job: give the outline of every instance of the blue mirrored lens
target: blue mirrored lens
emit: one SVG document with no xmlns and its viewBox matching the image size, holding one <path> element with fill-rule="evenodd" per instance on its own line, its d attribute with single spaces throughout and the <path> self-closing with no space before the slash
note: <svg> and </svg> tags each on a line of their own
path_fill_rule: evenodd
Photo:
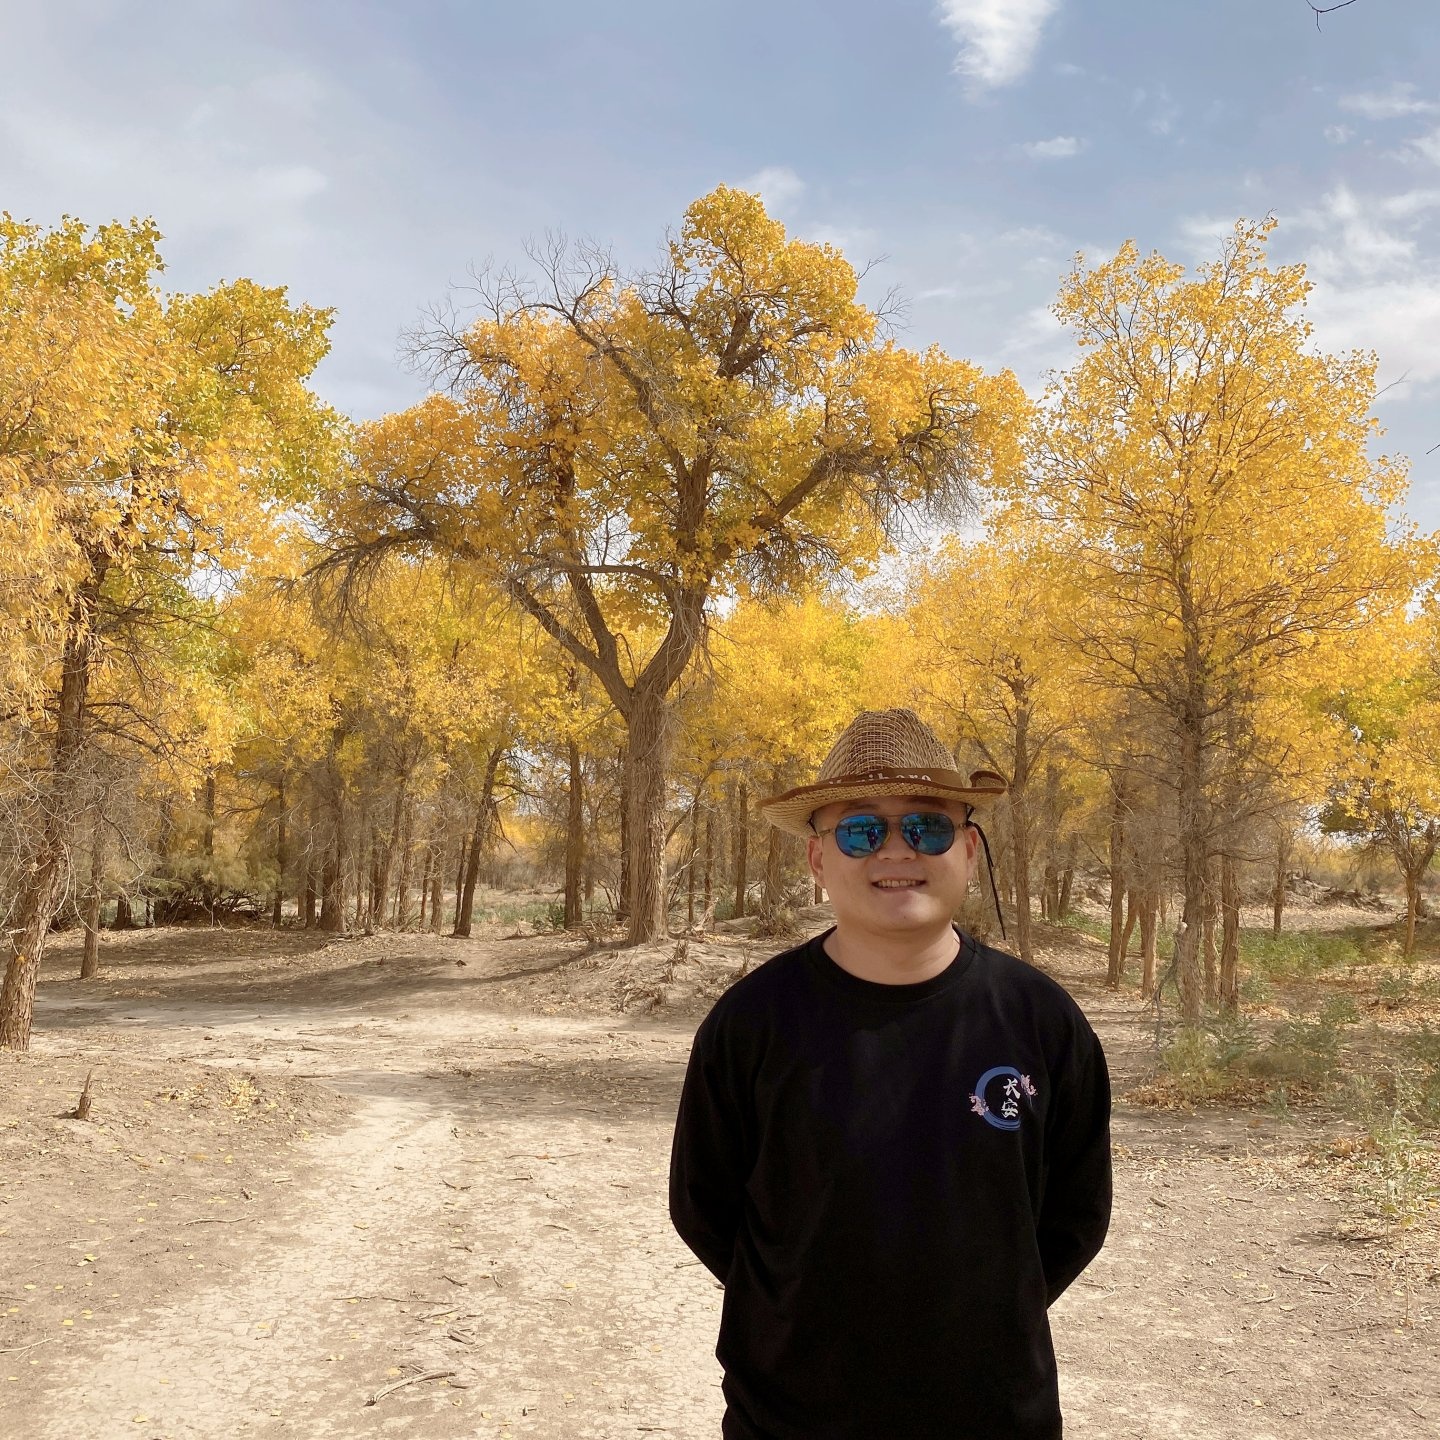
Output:
<svg viewBox="0 0 1440 1440">
<path fill-rule="evenodd" d="M 837 846 L 844 855 L 858 857 L 873 854 L 884 845 L 888 832 L 888 823 L 884 818 L 876 816 L 851 816 L 840 822 L 834 832 Z"/>
<path fill-rule="evenodd" d="M 955 826 L 950 817 L 942 813 L 918 813 L 904 816 L 900 823 L 901 833 L 908 844 L 919 853 L 927 855 L 939 855 L 949 850 L 953 844 L 955 836 Z"/>
<path fill-rule="evenodd" d="M 943 854 L 953 846 L 956 826 L 950 817 L 942 813 L 919 812 L 902 816 L 898 823 L 901 834 L 907 844 L 918 853 L 929 855 Z M 850 816 L 838 823 L 834 831 L 837 848 L 846 856 L 857 858 L 874 854 L 882 848 L 889 833 L 890 822 L 883 817 L 871 815 Z"/>
</svg>

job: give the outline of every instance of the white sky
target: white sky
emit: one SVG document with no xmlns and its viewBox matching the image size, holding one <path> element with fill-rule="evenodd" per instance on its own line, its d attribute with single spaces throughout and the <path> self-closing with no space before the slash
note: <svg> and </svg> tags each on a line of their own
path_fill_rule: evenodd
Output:
<svg viewBox="0 0 1440 1440">
<path fill-rule="evenodd" d="M 193 290 L 244 274 L 339 311 L 319 389 L 346 412 L 362 418 L 410 403 L 422 386 L 397 363 L 397 336 L 487 258 L 524 265 L 524 242 L 554 229 L 611 242 L 623 259 L 646 261 L 689 201 L 721 182 L 755 187 L 795 234 L 838 243 L 856 264 L 882 259 L 867 283 L 877 296 L 897 285 L 910 300 L 905 340 L 1015 371 L 1034 390 L 1073 350 L 1046 310 L 1075 251 L 1107 259 L 1125 237 L 1189 264 L 1210 256 L 1237 217 L 1279 216 L 1272 257 L 1308 262 L 1317 344 L 1380 353 L 1385 446 L 1413 459 L 1410 511 L 1427 529 L 1440 523 L 1440 432 L 1440 6 L 1429 0 L 1362 0 L 1316 23 L 1305 0 L 734 0 L 722 7 L 625 0 L 616 3 L 352 0 L 0 0 L 0 209 L 41 222 L 154 215 L 165 235 L 169 286 Z"/>
</svg>

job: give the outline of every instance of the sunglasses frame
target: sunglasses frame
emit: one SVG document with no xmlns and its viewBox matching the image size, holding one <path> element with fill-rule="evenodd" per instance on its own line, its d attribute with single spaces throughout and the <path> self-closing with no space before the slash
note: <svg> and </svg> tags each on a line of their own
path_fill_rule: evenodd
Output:
<svg viewBox="0 0 1440 1440">
<path fill-rule="evenodd" d="M 868 858 L 883 849 L 892 832 L 898 833 L 906 845 L 916 854 L 934 857 L 948 853 L 953 847 L 958 836 L 969 823 L 969 807 L 965 819 L 957 823 L 954 817 L 942 811 L 913 811 L 897 817 L 890 817 L 864 812 L 843 817 L 836 825 L 823 831 L 815 830 L 816 837 L 835 836 L 837 850 L 847 858 Z M 936 820 L 942 820 L 948 824 L 951 832 L 946 842 L 940 849 L 930 850 L 922 849 L 906 830 L 917 828 L 913 822 Z M 847 849 L 840 839 L 840 831 L 854 822 L 866 822 L 869 827 L 878 822 L 881 828 L 879 839 L 872 848 L 857 850 Z"/>
</svg>

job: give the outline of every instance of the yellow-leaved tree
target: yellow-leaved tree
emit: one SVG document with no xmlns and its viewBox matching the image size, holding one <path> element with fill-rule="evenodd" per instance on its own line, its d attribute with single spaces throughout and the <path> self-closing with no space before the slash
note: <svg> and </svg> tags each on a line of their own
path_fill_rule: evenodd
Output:
<svg viewBox="0 0 1440 1440">
<path fill-rule="evenodd" d="M 1081 345 L 1082 358 L 1053 384 L 1034 434 L 1026 486 L 1015 488 L 1014 503 L 1065 558 L 1067 592 L 1087 600 L 1065 620 L 1065 632 L 1094 680 L 1139 696 L 1163 719 L 1173 753 L 1183 907 L 1174 960 L 1186 1022 L 1198 1020 L 1202 997 L 1199 946 L 1209 859 L 1237 797 L 1218 794 L 1229 749 L 1245 740 L 1257 698 L 1293 682 L 1290 671 L 1324 637 L 1352 631 L 1405 602 L 1413 582 L 1410 547 L 1390 530 L 1386 512 L 1404 493 L 1403 467 L 1370 457 L 1375 357 L 1316 353 L 1302 309 L 1309 288 L 1301 265 L 1269 267 L 1264 250 L 1273 222 L 1239 223 L 1216 259 L 1187 276 L 1181 267 L 1127 243 L 1112 261 L 1090 268 L 1078 263 L 1054 308 Z"/>
<path fill-rule="evenodd" d="M 993 378 L 934 349 L 918 355 L 883 338 L 877 315 L 858 300 L 856 272 L 833 247 L 790 239 L 754 195 L 722 187 L 692 204 L 655 269 L 631 276 L 593 246 L 550 251 L 535 282 L 500 276 L 489 287 L 482 319 L 430 337 L 430 353 L 449 391 L 365 429 L 356 452 L 357 477 L 335 496 L 333 565 L 351 568 L 400 547 L 479 561 L 577 663 L 594 673 L 625 722 L 630 938 L 649 940 L 665 930 L 665 811 L 673 693 L 703 638 L 712 601 L 741 583 L 776 592 L 873 559 L 884 543 L 886 525 L 915 506 L 941 513 L 968 499 L 978 480 L 1015 469 L 1023 395 L 1009 373 Z M 655 642 L 639 654 L 622 643 L 643 618 Z"/>
<path fill-rule="evenodd" d="M 6 218 L 0 227 L 0 497 L 0 605 L 19 626 L 0 646 L 0 658 L 26 707 L 35 813 L 20 835 L 22 878 L 10 922 L 9 954 L 0 1001 L 0 1046 L 23 1048 L 29 1043 L 36 971 L 64 883 L 69 839 L 80 807 L 92 680 L 114 652 L 143 676 L 149 627 L 187 624 L 198 607 L 173 604 L 200 574 L 211 588 L 224 571 L 241 569 L 268 541 L 278 509 L 309 491 L 335 451 L 336 421 L 305 384 L 327 347 L 328 312 L 290 304 L 283 291 L 239 280 L 204 294 L 165 296 L 157 287 L 159 234 L 148 221 L 90 229 L 71 219 L 50 230 Z"/>
<path fill-rule="evenodd" d="M 1440 620 L 1433 603 L 1423 612 L 1389 627 L 1389 671 L 1334 688 L 1326 699 L 1330 713 L 1338 723 L 1342 749 L 1329 800 L 1321 811 L 1321 825 L 1326 832 L 1360 838 L 1387 852 L 1396 864 L 1406 892 L 1406 921 L 1402 952 L 1408 958 L 1414 951 L 1422 881 L 1440 845 Z"/>
</svg>

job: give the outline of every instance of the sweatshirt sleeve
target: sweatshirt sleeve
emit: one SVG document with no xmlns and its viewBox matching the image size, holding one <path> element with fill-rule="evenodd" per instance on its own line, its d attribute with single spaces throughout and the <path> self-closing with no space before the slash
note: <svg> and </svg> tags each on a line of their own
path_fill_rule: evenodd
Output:
<svg viewBox="0 0 1440 1440">
<path fill-rule="evenodd" d="M 1046 1180 L 1038 1223 L 1038 1240 L 1047 1289 L 1047 1305 L 1054 1303 L 1099 1252 L 1108 1228 L 1113 1199 L 1109 1126 L 1111 1099 L 1107 1065 L 1099 1041 L 1086 1023 L 1076 1042 L 1077 1056 L 1047 1128 Z"/>
<path fill-rule="evenodd" d="M 748 1099 L 740 1091 L 742 1079 L 726 1061 L 713 1015 L 701 1028 L 693 1045 L 679 1107 L 672 1148 L 669 1184 L 669 1206 L 673 1227 L 693 1252 L 723 1284 L 729 1272 L 743 1209 L 743 1194 L 748 1172 Z"/>
</svg>

